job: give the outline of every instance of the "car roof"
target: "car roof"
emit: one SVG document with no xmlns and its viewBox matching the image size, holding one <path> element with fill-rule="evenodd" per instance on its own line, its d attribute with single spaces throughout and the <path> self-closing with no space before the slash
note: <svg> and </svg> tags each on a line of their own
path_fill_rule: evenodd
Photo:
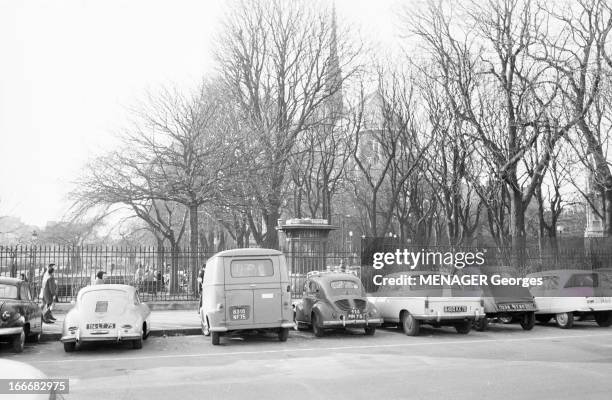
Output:
<svg viewBox="0 0 612 400">
<path fill-rule="evenodd" d="M 323 281 L 329 281 L 343 279 L 360 280 L 357 276 L 351 273 L 333 272 L 321 272 L 323 273 L 312 275 L 308 279 L 315 279 Z"/>
<path fill-rule="evenodd" d="M 274 249 L 256 248 L 241 248 L 239 249 L 225 250 L 214 255 L 213 257 L 224 257 L 247 256 L 255 256 L 282 255 L 283 253 L 279 251 Z"/>
<path fill-rule="evenodd" d="M 25 282 L 24 281 L 18 278 L 6 277 L 0 277 L 0 283 L 5 284 L 16 285 L 21 282 Z"/>
<path fill-rule="evenodd" d="M 89 292 L 97 291 L 112 290 L 119 290 L 128 292 L 132 292 L 137 291 L 135 287 L 129 285 L 117 284 L 101 284 L 97 285 L 93 285 L 87 286 L 83 288 L 79 291 L 79 295 Z"/>
</svg>

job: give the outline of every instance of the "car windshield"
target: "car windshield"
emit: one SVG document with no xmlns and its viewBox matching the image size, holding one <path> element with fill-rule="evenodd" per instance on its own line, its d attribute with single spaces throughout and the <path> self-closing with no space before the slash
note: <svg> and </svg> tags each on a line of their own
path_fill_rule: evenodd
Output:
<svg viewBox="0 0 612 400">
<path fill-rule="evenodd" d="M 329 285 L 332 290 L 335 294 L 341 293 L 361 295 L 361 290 L 360 286 L 356 281 L 350 280 L 333 280 L 335 281 L 330 281 Z"/>
<path fill-rule="evenodd" d="M 9 299 L 17 299 L 17 287 L 13 285 L 0 283 L 0 298 Z"/>
<path fill-rule="evenodd" d="M 121 313 L 128 303 L 128 293 L 121 290 L 96 290 L 84 293 L 81 299 L 81 305 L 85 311 L 102 313 L 104 312 L 117 313 Z"/>
</svg>

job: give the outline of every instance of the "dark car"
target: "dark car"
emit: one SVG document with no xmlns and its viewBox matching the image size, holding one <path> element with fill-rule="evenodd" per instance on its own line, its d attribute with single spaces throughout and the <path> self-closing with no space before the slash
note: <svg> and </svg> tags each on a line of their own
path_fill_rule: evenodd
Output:
<svg viewBox="0 0 612 400">
<path fill-rule="evenodd" d="M 373 335 L 377 327 L 381 325 L 383 321 L 379 312 L 367 299 L 360 280 L 354 274 L 342 272 L 310 272 L 307 277 L 304 286 L 303 299 L 294 304 L 294 319 L 298 330 L 311 325 L 316 337 L 323 336 L 325 329 L 347 327 L 364 328 L 366 335 Z"/>
<path fill-rule="evenodd" d="M 28 283 L 19 279 L 14 278 L 0 277 L 0 340 L 11 342 L 15 351 L 19 352 L 23 351 L 25 340 L 38 341 L 42 332 L 42 311 L 34 300 Z"/>
</svg>

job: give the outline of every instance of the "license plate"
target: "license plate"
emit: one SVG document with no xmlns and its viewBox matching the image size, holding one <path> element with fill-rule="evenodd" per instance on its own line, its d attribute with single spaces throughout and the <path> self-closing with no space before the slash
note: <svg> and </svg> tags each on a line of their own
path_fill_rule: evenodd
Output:
<svg viewBox="0 0 612 400">
<path fill-rule="evenodd" d="M 348 315 L 348 319 L 355 320 L 363 319 L 363 315 L 360 311 L 356 310 L 351 310 Z"/>
<path fill-rule="evenodd" d="M 230 316 L 231 320 L 248 320 L 249 318 L 248 307 L 241 306 L 243 307 L 232 307 L 230 310 Z"/>
<path fill-rule="evenodd" d="M 590 304 L 612 304 L 612 297 L 595 297 L 587 299 L 587 303 Z"/>
<path fill-rule="evenodd" d="M 510 304 L 498 304 L 497 306 L 500 311 L 507 311 L 524 310 L 528 309 L 528 304 L 524 303 L 512 303 Z"/>
<path fill-rule="evenodd" d="M 467 306 L 444 306 L 444 311 L 447 312 L 466 312 L 467 310 Z"/>
<path fill-rule="evenodd" d="M 102 323 L 90 323 L 85 326 L 89 330 L 93 330 L 110 329 L 114 329 L 115 327 L 115 323 L 109 323 L 106 322 Z"/>
</svg>

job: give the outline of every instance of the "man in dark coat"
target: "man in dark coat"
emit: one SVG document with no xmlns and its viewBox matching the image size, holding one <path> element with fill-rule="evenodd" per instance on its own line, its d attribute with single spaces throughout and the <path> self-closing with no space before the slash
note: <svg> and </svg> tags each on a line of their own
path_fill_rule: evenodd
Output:
<svg viewBox="0 0 612 400">
<path fill-rule="evenodd" d="M 51 310 L 53 303 L 57 298 L 57 285 L 56 281 L 54 277 L 54 264 L 50 264 L 47 272 L 47 276 L 43 280 L 42 294 L 43 306 L 43 322 L 48 323 L 52 323 L 57 319 L 52 315 Z"/>
</svg>

